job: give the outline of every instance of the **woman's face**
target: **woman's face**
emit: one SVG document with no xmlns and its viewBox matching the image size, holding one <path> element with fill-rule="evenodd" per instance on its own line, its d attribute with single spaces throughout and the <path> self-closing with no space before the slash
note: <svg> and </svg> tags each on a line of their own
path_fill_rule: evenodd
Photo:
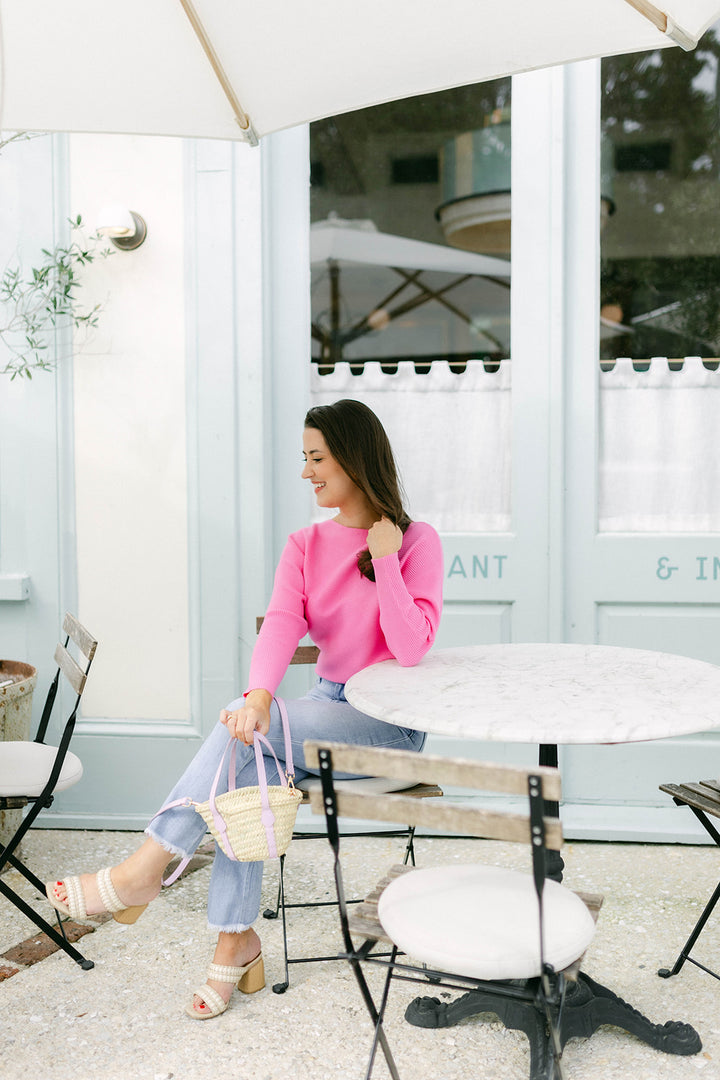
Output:
<svg viewBox="0 0 720 1080">
<path fill-rule="evenodd" d="M 359 501 L 366 502 L 363 494 L 331 454 L 321 432 L 313 428 L 305 428 L 303 432 L 303 452 L 305 459 L 305 466 L 302 472 L 302 478 L 310 480 L 313 486 L 318 506 L 326 508 L 346 508 Z"/>
</svg>

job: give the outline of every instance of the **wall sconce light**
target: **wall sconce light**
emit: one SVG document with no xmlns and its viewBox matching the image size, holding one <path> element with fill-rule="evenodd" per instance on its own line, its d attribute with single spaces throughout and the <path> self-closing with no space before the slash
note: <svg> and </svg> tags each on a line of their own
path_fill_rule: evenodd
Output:
<svg viewBox="0 0 720 1080">
<path fill-rule="evenodd" d="M 121 205 L 116 204 L 104 208 L 99 212 L 97 230 L 100 235 L 108 237 L 113 245 L 119 249 L 125 251 L 133 250 L 139 247 L 145 240 L 147 233 L 147 227 L 143 217 Z"/>
</svg>

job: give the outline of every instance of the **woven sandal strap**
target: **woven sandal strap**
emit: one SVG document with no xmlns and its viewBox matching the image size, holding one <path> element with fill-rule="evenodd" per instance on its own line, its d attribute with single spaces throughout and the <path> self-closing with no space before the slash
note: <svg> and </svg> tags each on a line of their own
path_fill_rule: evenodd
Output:
<svg viewBox="0 0 720 1080">
<path fill-rule="evenodd" d="M 68 910 L 72 919 L 83 918 L 87 916 L 84 894 L 79 876 L 73 876 L 64 880 L 67 900 L 66 901 Z"/>
<path fill-rule="evenodd" d="M 228 1004 L 221 996 L 221 995 L 206 983 L 205 985 L 195 990 L 195 996 L 199 997 L 211 1010 L 215 1014 L 222 1012 L 226 1009 Z"/>
<path fill-rule="evenodd" d="M 215 964 L 211 963 L 208 968 L 207 977 L 216 981 L 228 983 L 237 983 L 243 975 L 249 965 L 242 967 Z"/>
<path fill-rule="evenodd" d="M 127 907 L 119 898 L 112 884 L 111 877 L 111 868 L 105 868 L 97 873 L 96 878 L 98 890 L 101 899 L 106 911 L 112 913 L 124 910 Z"/>
</svg>

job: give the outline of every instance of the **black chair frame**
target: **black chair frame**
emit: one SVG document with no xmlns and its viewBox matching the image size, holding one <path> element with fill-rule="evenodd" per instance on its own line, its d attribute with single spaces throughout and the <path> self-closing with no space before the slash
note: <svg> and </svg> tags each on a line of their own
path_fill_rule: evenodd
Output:
<svg viewBox="0 0 720 1080">
<path fill-rule="evenodd" d="M 295 964 L 334 961 L 338 959 L 337 955 L 321 955 L 290 957 L 288 953 L 287 924 L 286 911 L 290 909 L 301 909 L 338 906 L 338 900 L 317 900 L 302 902 L 287 902 L 285 898 L 285 878 L 284 874 L 286 853 L 279 858 L 279 877 L 275 905 L 264 910 L 263 919 L 274 920 L 281 916 L 283 937 L 284 981 L 273 984 L 272 989 L 275 994 L 283 994 L 289 988 L 289 966 Z M 415 866 L 415 857 L 414 844 L 415 828 L 409 826 L 407 830 L 389 831 L 353 832 L 342 835 L 346 838 L 355 837 L 406 837 L 407 841 L 402 864 Z M 292 842 L 304 840 L 327 840 L 327 832 L 294 832 Z M 346 904 L 361 904 L 364 898 L 346 900 Z"/>
<path fill-rule="evenodd" d="M 66 614 L 63 624 L 65 642 L 56 649 L 55 658 L 58 665 L 44 704 L 38 729 L 34 742 L 44 744 L 59 687 L 62 672 L 75 690 L 74 704 L 62 732 L 52 769 L 41 793 L 35 796 L 31 795 L 0 797 L 0 810 L 21 809 L 30 806 L 19 827 L 6 845 L 0 845 L 0 875 L 9 867 L 14 867 L 37 891 L 45 899 L 45 885 L 21 860 L 16 853 L 21 842 L 42 812 L 53 804 L 55 791 L 75 728 L 77 713 L 87 677 L 98 644 L 72 615 Z M 37 912 L 0 876 L 0 894 L 4 896 L 84 970 L 94 968 L 94 963 L 82 955 L 67 938 L 60 913 L 56 913 L 57 929 Z M 87 660 L 83 669 L 66 650 L 71 638 Z"/>
<path fill-rule="evenodd" d="M 720 782 L 709 780 L 698 784 L 676 785 L 661 785 L 661 790 L 671 794 L 676 805 L 688 807 L 718 847 L 720 847 L 720 833 L 708 818 L 708 813 L 720 818 Z M 720 981 L 720 974 L 690 954 L 720 899 L 720 881 L 716 887 L 672 966 L 660 968 L 657 974 L 662 978 L 669 978 L 678 974 L 687 961 Z"/>
</svg>

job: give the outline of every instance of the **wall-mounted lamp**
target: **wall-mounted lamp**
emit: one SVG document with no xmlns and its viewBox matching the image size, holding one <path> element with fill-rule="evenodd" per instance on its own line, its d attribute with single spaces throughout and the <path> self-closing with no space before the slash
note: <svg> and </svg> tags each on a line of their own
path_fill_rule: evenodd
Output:
<svg viewBox="0 0 720 1080">
<path fill-rule="evenodd" d="M 140 246 L 145 240 L 147 233 L 147 227 L 143 217 L 121 205 L 116 204 L 103 208 L 98 215 L 97 231 L 100 235 L 108 237 L 114 246 L 123 251 L 133 250 Z"/>
</svg>

